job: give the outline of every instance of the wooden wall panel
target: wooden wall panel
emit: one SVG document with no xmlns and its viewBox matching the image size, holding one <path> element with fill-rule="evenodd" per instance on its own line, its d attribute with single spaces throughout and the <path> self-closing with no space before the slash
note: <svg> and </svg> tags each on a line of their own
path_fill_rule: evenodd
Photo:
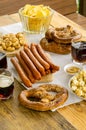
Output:
<svg viewBox="0 0 86 130">
<path fill-rule="evenodd" d="M 32 4 L 36 5 L 37 4 L 41 4 L 48 5 L 55 10 L 64 15 L 69 14 L 75 12 L 76 12 L 77 8 L 76 4 L 76 0 L 0 0 L 0 15 L 3 15 L 10 14 L 18 12 L 19 8 L 20 8 L 26 4 Z"/>
</svg>

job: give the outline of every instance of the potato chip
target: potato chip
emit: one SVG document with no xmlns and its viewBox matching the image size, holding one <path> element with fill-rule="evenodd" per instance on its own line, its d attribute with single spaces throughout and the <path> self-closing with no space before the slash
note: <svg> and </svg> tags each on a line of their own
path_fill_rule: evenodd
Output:
<svg viewBox="0 0 86 130">
<path fill-rule="evenodd" d="M 48 6 L 38 5 L 30 5 L 28 4 L 24 6 L 24 11 L 23 9 L 22 14 L 25 16 L 36 17 L 36 18 L 49 16 L 50 14 L 50 9 L 49 11 Z"/>
</svg>

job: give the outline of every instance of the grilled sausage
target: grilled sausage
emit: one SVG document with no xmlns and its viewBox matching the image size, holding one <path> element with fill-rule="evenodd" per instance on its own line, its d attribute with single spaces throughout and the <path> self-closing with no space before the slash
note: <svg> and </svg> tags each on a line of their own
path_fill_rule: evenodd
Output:
<svg viewBox="0 0 86 130">
<path fill-rule="evenodd" d="M 11 61 L 14 66 L 16 69 L 22 81 L 27 87 L 31 87 L 32 85 L 32 84 L 29 79 L 29 77 L 28 79 L 21 67 L 18 63 L 14 58 L 11 58 Z"/>
<path fill-rule="evenodd" d="M 58 69 L 59 71 L 59 66 L 54 65 L 49 59 L 46 55 L 43 50 L 39 44 L 36 45 L 37 50 L 41 56 L 46 62 L 50 64 L 51 70 L 53 72 L 57 71 Z"/>
<path fill-rule="evenodd" d="M 31 60 L 30 59 L 26 53 L 22 50 L 21 49 L 20 54 L 21 56 L 28 66 L 32 73 L 35 79 L 40 80 L 41 79 L 41 75 L 39 71 L 38 73 L 38 71 Z"/>
<path fill-rule="evenodd" d="M 36 46 L 33 44 L 31 44 L 31 50 L 34 55 L 41 64 L 46 70 L 49 70 L 50 66 L 47 62 L 43 60 L 43 59 L 39 54 L 37 51 Z"/>
<path fill-rule="evenodd" d="M 44 67 L 40 64 L 33 54 L 28 47 L 24 47 L 24 50 L 27 54 L 33 63 L 43 76 L 45 75 L 45 71 Z"/>
<path fill-rule="evenodd" d="M 28 78 L 29 78 L 32 83 L 36 82 L 35 81 L 35 80 L 30 70 L 24 61 L 21 57 L 19 53 L 17 53 L 16 56 L 23 69 L 26 73 Z"/>
</svg>

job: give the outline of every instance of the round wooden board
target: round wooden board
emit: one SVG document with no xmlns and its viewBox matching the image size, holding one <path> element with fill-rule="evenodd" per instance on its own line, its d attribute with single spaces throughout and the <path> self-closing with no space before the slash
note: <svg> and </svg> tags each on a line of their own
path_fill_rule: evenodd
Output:
<svg viewBox="0 0 86 130">
<path fill-rule="evenodd" d="M 24 48 L 22 47 L 24 46 L 20 47 L 21 48 L 17 49 L 16 50 L 11 52 L 0 49 L 0 52 L 2 52 L 6 54 L 6 56 L 11 57 L 16 55 L 16 53 L 17 53 Z"/>
</svg>

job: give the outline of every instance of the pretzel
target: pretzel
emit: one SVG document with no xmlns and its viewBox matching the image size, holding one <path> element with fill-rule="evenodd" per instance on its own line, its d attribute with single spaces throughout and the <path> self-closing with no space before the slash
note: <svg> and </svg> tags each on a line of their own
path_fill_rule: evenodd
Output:
<svg viewBox="0 0 86 130">
<path fill-rule="evenodd" d="M 46 31 L 45 36 L 45 38 L 49 40 L 53 40 L 53 36 L 52 36 L 55 31 L 55 28 L 50 28 Z"/>
<path fill-rule="evenodd" d="M 68 92 L 67 89 L 60 86 L 56 84 L 43 84 L 45 85 L 41 85 L 37 88 L 35 88 L 28 90 L 23 90 L 20 94 L 18 98 L 21 104 L 26 107 L 30 109 L 41 111 L 44 111 L 51 110 L 63 104 L 65 104 L 63 103 L 67 100 L 68 96 Z M 51 93 L 52 91 L 52 95 Z"/>
<path fill-rule="evenodd" d="M 51 52 L 59 54 L 66 54 L 70 53 L 71 49 L 71 43 L 67 44 L 62 44 L 64 43 L 60 44 L 62 43 L 57 43 L 54 41 L 49 41 L 45 38 L 42 38 L 40 42 L 41 47 L 45 50 Z"/>
<path fill-rule="evenodd" d="M 81 33 L 76 30 L 74 30 L 72 26 L 68 25 L 65 27 L 53 28 L 49 28 L 45 34 L 45 37 L 40 40 L 40 44 L 41 46 L 44 50 L 59 54 L 66 54 L 70 53 L 71 49 L 71 46 L 72 40 L 75 41 L 79 41 L 82 36 Z"/>
<path fill-rule="evenodd" d="M 71 43 L 72 39 L 77 40 L 81 38 L 81 33 L 80 33 L 76 30 L 74 30 L 72 26 L 68 25 L 66 27 L 56 28 L 55 31 L 52 32 L 52 36 L 54 41 L 57 43 L 65 43 L 66 44 Z"/>
</svg>

